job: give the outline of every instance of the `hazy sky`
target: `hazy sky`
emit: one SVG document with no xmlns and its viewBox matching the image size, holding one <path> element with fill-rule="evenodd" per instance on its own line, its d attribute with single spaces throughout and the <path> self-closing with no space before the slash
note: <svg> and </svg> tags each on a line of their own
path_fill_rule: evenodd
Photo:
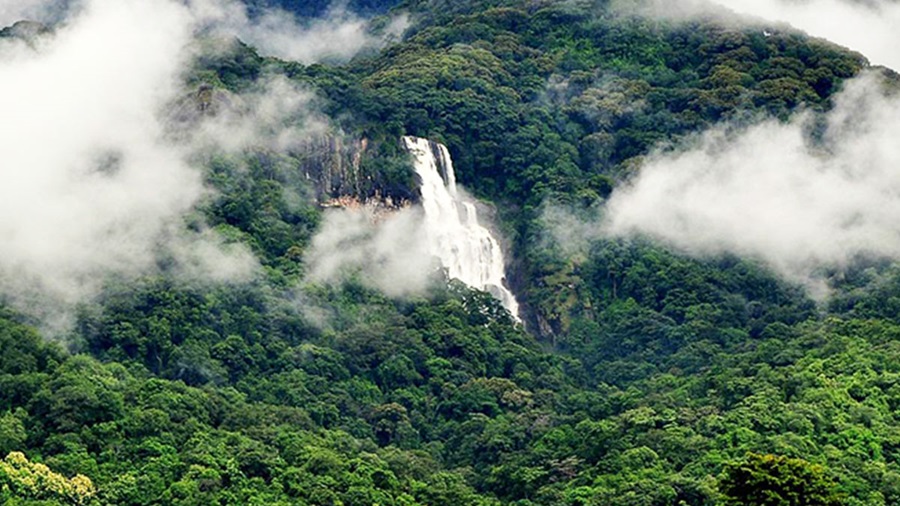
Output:
<svg viewBox="0 0 900 506">
<path fill-rule="evenodd" d="M 900 57 L 895 49 L 894 41 L 900 21 L 900 1 L 894 0 L 611 0 L 614 8 L 621 11 L 671 19 L 688 19 L 697 17 L 716 18 L 729 23 L 737 21 L 728 12 L 736 13 L 756 25 L 770 23 L 786 23 L 815 37 L 824 38 L 864 54 L 874 64 L 900 68 Z"/>
<path fill-rule="evenodd" d="M 860 52 L 867 56 L 873 64 L 885 65 L 900 70 L 900 53 L 897 49 L 898 36 L 900 32 L 900 2 L 885 0 L 709 0 L 738 12 L 749 14 L 770 20 L 786 22 L 815 36 L 822 37 Z"/>
</svg>

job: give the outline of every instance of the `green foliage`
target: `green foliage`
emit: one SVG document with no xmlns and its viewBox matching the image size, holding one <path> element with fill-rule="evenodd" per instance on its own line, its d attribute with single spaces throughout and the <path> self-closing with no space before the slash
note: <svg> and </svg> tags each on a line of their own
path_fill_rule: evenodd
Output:
<svg viewBox="0 0 900 506">
<path fill-rule="evenodd" d="M 396 139 L 408 133 L 447 142 L 464 185 L 497 204 L 502 229 L 513 241 L 514 284 L 528 309 L 527 334 L 491 296 L 452 283 L 422 299 L 394 300 L 352 281 L 338 287 L 304 284 L 302 258 L 320 221 L 319 190 L 305 175 L 321 147 L 278 155 L 260 149 L 202 160 L 215 195 L 189 224 L 209 223 L 228 241 L 250 248 L 265 274 L 241 284 L 194 284 L 179 279 L 164 261 L 155 277 L 106 286 L 98 301 L 81 304 L 68 355 L 9 312 L 0 311 L 0 452 L 15 452 L 2 463 L 2 497 L 8 504 L 52 504 L 83 499 L 94 504 L 454 505 L 885 504 L 900 504 L 900 344 L 900 276 L 892 265 L 863 266 L 839 280 L 830 307 L 820 306 L 755 263 L 731 257 L 693 260 L 641 241 L 590 240 L 575 254 L 546 239 L 540 217 L 550 204 L 592 211 L 651 149 L 721 121 L 748 122 L 772 115 L 784 118 L 798 107 L 823 112 L 840 83 L 865 66 L 860 56 L 786 30 L 766 37 L 760 30 L 712 21 L 651 21 L 610 11 L 606 2 L 406 1 L 416 20 L 406 40 L 343 66 L 297 64 L 263 58 L 243 43 L 199 60 L 190 83 L 237 92 L 253 89 L 259 77 L 277 71 L 315 91 L 334 126 L 362 144 L 354 196 L 414 199 L 412 171 Z M 67 495 L 77 475 L 90 476 L 91 494 Z M 302 14 L 321 11 L 323 2 L 279 3 Z M 23 478 L 28 473 L 45 475 L 64 488 L 48 489 Z M 379 11 L 393 2 L 356 2 Z"/>
<path fill-rule="evenodd" d="M 722 119 L 741 120 L 763 111 L 784 117 L 797 106 L 827 107 L 827 99 L 842 79 L 853 76 L 864 63 L 861 57 L 787 30 L 766 38 L 760 29 L 699 21 L 657 21 L 607 12 L 603 2 L 590 3 L 552 2 L 527 6 L 520 2 L 460 2 L 452 5 L 436 0 L 411 3 L 420 18 L 407 39 L 375 57 L 356 61 L 348 69 L 356 78 L 317 66 L 306 69 L 291 67 L 291 74 L 318 85 L 339 110 L 352 112 L 356 127 L 376 136 L 398 131 L 435 138 L 449 145 L 463 183 L 486 197 L 516 206 L 538 204 L 551 195 L 565 199 L 593 199 L 604 196 L 594 176 L 620 173 L 629 159 L 643 154 L 656 143 L 690 133 Z M 531 217 L 527 214 L 509 213 L 526 223 Z"/>
<path fill-rule="evenodd" d="M 42 504 L 54 505 L 61 504 L 78 506 L 89 504 L 96 493 L 96 489 L 90 479 L 82 475 L 77 475 L 69 479 L 52 471 L 45 465 L 30 462 L 21 452 L 10 452 L 0 463 L 0 498 L 6 504 L 36 504 L 38 500 Z"/>
<path fill-rule="evenodd" d="M 317 209 L 311 204 L 309 195 L 313 190 L 302 181 L 298 169 L 298 160 L 265 153 L 256 153 L 242 158 L 215 158 L 209 162 L 208 180 L 220 193 L 207 211 L 211 224 L 227 237 L 248 244 L 265 265 L 276 268 L 289 276 L 297 274 L 300 253 L 308 245 L 319 219 Z"/>
<path fill-rule="evenodd" d="M 746 506 L 788 506 L 801 505 L 836 506 L 844 503 L 836 492 L 836 485 L 828 479 L 823 468 L 800 459 L 794 459 L 773 455 L 762 455 L 750 453 L 743 462 L 729 465 L 726 470 L 727 475 L 720 485 L 723 493 L 727 496 L 726 504 Z"/>
</svg>

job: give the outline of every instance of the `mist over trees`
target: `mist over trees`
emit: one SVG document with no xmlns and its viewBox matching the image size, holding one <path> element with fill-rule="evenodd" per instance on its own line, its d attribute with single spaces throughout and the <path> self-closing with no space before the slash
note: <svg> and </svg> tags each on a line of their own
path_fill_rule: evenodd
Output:
<svg viewBox="0 0 900 506">
<path fill-rule="evenodd" d="M 656 2 L 475 0 L 346 3 L 344 15 L 326 2 L 247 2 L 242 26 L 222 24 L 229 1 L 94 0 L 67 21 L 0 31 L 0 102 L 17 115 L 0 117 L 2 149 L 0 240 L 0 501 L 17 505 L 566 505 L 887 505 L 900 503 L 900 301 L 895 249 L 852 240 L 861 229 L 891 245 L 890 177 L 889 121 L 871 121 L 894 110 L 897 74 L 870 66 L 863 55 L 778 24 L 705 5 L 661 16 Z M 417 198 L 411 158 L 399 145 L 402 134 L 426 137 L 448 145 L 461 184 L 486 203 L 511 255 L 508 280 L 525 308 L 523 327 L 490 295 L 433 274 L 412 291 L 405 276 L 372 277 L 366 270 L 316 277 L 329 248 L 351 248 L 339 234 L 373 234 L 378 214 L 326 215 L 326 207 L 379 206 L 377 212 L 407 213 Z M 794 177 L 786 199 L 858 189 L 865 198 L 810 231 L 807 243 L 722 240 L 748 220 L 728 205 L 768 191 L 767 181 Z M 295 61 L 240 39 L 249 26 L 255 35 L 306 36 L 321 27 L 348 44 Z M 775 262 L 779 246 L 825 259 L 797 275 Z M 842 175 L 828 193 L 803 194 L 803 182 L 830 171 Z M 386 236 L 398 251 L 416 252 L 417 238 L 399 225 Z M 72 69 L 68 83 L 41 79 L 87 61 L 97 72 L 87 77 Z M 37 13 L 51 3 L 20 2 L 0 15 Z M 679 199 L 687 188 L 708 196 L 697 213 Z M 771 213 L 797 217 L 796 209 L 771 199 Z M 633 211 L 627 227 L 614 227 L 623 207 Z M 801 211 L 847 203 L 821 198 Z M 786 150 L 808 165 L 782 166 Z M 698 230 L 717 232 L 708 248 Z M 56 140 L 42 130 L 47 125 L 66 135 Z M 266 16 L 282 16 L 276 25 L 255 22 Z M 38 102 L 60 107 L 28 113 Z"/>
</svg>

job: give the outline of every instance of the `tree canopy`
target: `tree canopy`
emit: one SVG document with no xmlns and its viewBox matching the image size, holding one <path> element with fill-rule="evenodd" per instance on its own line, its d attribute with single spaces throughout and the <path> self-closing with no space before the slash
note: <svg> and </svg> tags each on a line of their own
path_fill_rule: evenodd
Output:
<svg viewBox="0 0 900 506">
<path fill-rule="evenodd" d="M 315 91 L 324 112 L 347 138 L 366 140 L 357 192 L 410 198 L 410 161 L 397 142 L 406 133 L 447 143 L 464 186 L 496 206 L 500 229 L 511 239 L 513 286 L 527 307 L 526 326 L 518 325 L 489 295 L 452 283 L 435 287 L 427 297 L 393 298 L 373 290 L 357 278 L 336 286 L 308 282 L 302 260 L 323 217 L 310 182 L 298 169 L 314 162 L 307 151 L 276 155 L 261 148 L 207 159 L 204 178 L 216 193 L 198 213 L 225 238 L 249 246 L 264 273 L 250 282 L 196 284 L 162 267 L 159 274 L 125 282 L 108 281 L 99 300 L 83 302 L 65 342 L 46 341 L 26 316 L 0 309 L 0 495 L 6 504 L 455 506 L 460 505 L 887 505 L 900 503 L 900 312 L 900 271 L 891 264 L 865 264 L 834 281 L 834 297 L 824 305 L 752 260 L 732 257 L 693 259 L 644 240 L 593 239 L 582 253 L 571 254 L 545 240 L 541 216 L 548 202 L 591 212 L 652 148 L 727 120 L 738 123 L 827 111 L 840 84 L 868 66 L 862 56 L 786 28 L 767 35 L 755 25 L 709 20 L 654 20 L 616 10 L 605 2 L 407 0 L 398 6 L 412 13 L 413 24 L 401 41 L 342 65 L 305 65 L 262 57 L 246 45 L 199 58 L 188 82 L 224 93 L 251 88 L 259 76 L 274 72 Z M 323 2 L 279 2 L 302 16 L 320 13 Z M 350 5 L 382 13 L 397 2 L 357 2 Z"/>
</svg>

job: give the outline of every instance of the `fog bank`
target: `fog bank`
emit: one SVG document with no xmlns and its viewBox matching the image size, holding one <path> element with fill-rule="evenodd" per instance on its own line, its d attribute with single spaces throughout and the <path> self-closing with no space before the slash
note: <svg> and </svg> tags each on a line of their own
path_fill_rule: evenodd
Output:
<svg viewBox="0 0 900 506">
<path fill-rule="evenodd" d="M 633 181 L 617 189 L 607 203 L 602 230 L 613 236 L 643 235 L 659 240 L 692 255 L 708 255 L 728 252 L 759 259 L 784 276 L 821 291 L 822 268 L 842 268 L 859 256 L 900 258 L 900 145 L 895 140 L 900 123 L 900 100 L 884 96 L 878 77 L 870 73 L 848 83 L 845 90 L 836 97 L 835 109 L 826 116 L 827 127 L 821 143 L 813 143 L 808 135 L 812 118 L 804 114 L 785 124 L 773 120 L 734 132 L 722 127 L 705 133 L 675 153 L 658 153 L 650 155 Z"/>
<path fill-rule="evenodd" d="M 214 152 L 239 153 L 250 148 L 286 152 L 328 129 L 327 119 L 317 112 L 313 94 L 281 77 L 268 76 L 241 97 L 220 91 L 224 106 L 214 115 L 191 114 L 193 90 L 184 88 L 183 79 L 197 54 L 197 35 L 232 34 L 253 28 L 258 37 L 270 36 L 277 16 L 299 30 L 281 33 L 278 44 L 301 43 L 310 35 L 329 47 L 310 51 L 304 58 L 349 57 L 356 50 L 382 43 L 368 35 L 363 21 L 335 11 L 335 18 L 301 26 L 288 14 L 271 12 L 262 29 L 243 14 L 243 5 L 219 0 L 79 0 L 66 12 L 59 1 L 18 0 L 0 6 L 0 20 L 4 26 L 23 18 L 60 22 L 36 44 L 0 38 L 0 150 L 3 154 L 0 183 L 0 299 L 37 318 L 49 327 L 64 328 L 73 306 L 92 299 L 109 279 L 125 279 L 165 272 L 196 282 L 244 281 L 257 273 L 257 261 L 244 245 L 229 244 L 205 225 L 197 204 L 216 196 L 203 182 L 203 167 L 196 164 Z"/>
</svg>

